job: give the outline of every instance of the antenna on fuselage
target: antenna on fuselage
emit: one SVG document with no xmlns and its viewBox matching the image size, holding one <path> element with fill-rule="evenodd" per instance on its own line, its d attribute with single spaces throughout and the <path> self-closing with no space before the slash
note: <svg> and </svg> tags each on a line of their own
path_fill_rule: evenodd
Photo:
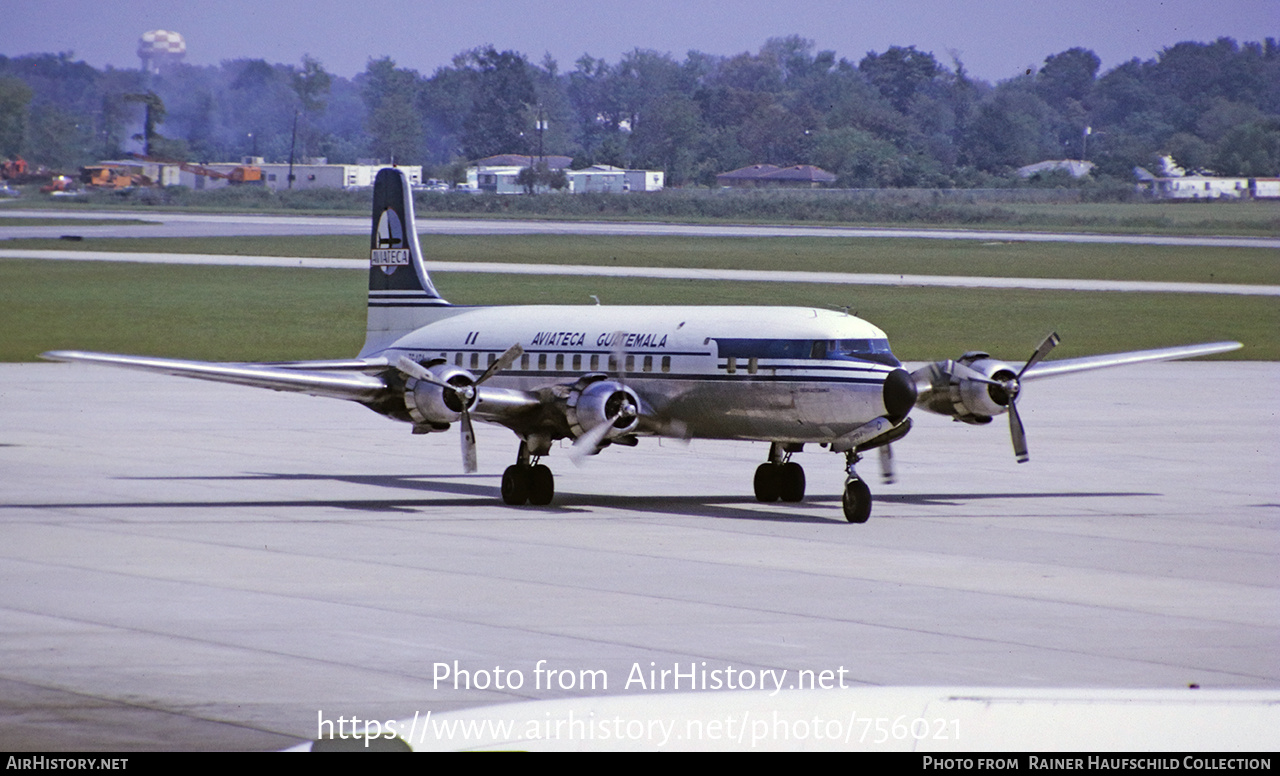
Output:
<svg viewBox="0 0 1280 776">
<path fill-rule="evenodd" d="M 589 295 L 595 302 L 597 306 L 601 305 L 601 301 L 597 295 L 591 294 L 593 295 Z"/>
</svg>

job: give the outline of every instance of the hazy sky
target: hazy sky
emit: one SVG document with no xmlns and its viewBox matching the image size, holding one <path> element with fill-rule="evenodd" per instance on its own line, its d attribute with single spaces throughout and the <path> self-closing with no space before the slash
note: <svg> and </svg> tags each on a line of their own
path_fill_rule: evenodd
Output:
<svg viewBox="0 0 1280 776">
<path fill-rule="evenodd" d="M 993 82 L 1039 66 L 1047 55 L 1080 45 L 1099 54 L 1105 70 L 1131 58 L 1152 59 L 1161 49 L 1183 40 L 1209 41 L 1225 35 L 1245 42 L 1280 36 L 1280 0 L 845 0 L 385 0 L 25 0 L 0 0 L 0 54 L 15 56 L 28 53 L 68 51 L 97 67 L 137 68 L 136 43 L 141 32 L 158 28 L 181 32 L 188 44 L 187 62 L 204 66 L 242 57 L 297 64 L 306 52 L 319 59 L 330 72 L 349 77 L 363 70 L 369 59 L 389 56 L 400 65 L 429 75 L 459 52 L 486 44 L 522 52 L 537 63 L 549 52 L 566 72 L 584 52 L 614 63 L 631 48 L 655 49 L 681 59 L 691 49 L 723 55 L 757 51 L 766 38 L 797 34 L 856 63 L 870 50 L 880 52 L 892 45 L 915 45 L 948 66 L 954 53 L 973 75 Z"/>
</svg>

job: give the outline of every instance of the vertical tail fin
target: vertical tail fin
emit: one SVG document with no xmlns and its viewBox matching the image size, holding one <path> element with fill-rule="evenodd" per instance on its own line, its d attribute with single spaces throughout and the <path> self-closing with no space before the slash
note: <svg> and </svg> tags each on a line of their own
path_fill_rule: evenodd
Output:
<svg viewBox="0 0 1280 776">
<path fill-rule="evenodd" d="M 407 176 L 401 169 L 385 168 L 378 172 L 374 183 L 370 256 L 367 330 L 361 357 L 376 353 L 398 338 L 439 318 L 441 308 L 449 306 L 432 284 L 424 262 L 414 219 L 412 192 Z"/>
</svg>

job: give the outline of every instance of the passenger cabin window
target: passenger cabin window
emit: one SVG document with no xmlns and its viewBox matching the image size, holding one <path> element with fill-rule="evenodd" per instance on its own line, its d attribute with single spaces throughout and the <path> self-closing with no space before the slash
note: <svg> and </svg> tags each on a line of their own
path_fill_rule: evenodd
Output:
<svg viewBox="0 0 1280 776">
<path fill-rule="evenodd" d="M 599 356 L 594 354 L 590 357 L 590 371 L 598 371 L 599 367 Z"/>
<path fill-rule="evenodd" d="M 456 352 L 454 362 L 456 366 L 461 367 L 463 364 L 463 352 Z"/>
<path fill-rule="evenodd" d="M 575 372 L 581 370 L 581 366 L 582 358 L 581 354 L 575 354 L 573 357 L 572 368 Z"/>
<path fill-rule="evenodd" d="M 736 357 L 731 356 L 727 358 L 726 371 L 731 374 L 736 373 Z"/>
<path fill-rule="evenodd" d="M 649 355 L 645 355 L 643 360 L 643 364 L 642 368 L 644 372 L 651 372 L 653 368 L 653 357 Z"/>
<path fill-rule="evenodd" d="M 470 365 L 472 369 L 479 369 L 479 353 L 472 353 L 470 359 Z"/>
<path fill-rule="evenodd" d="M 547 366 L 547 354 L 543 353 L 538 355 L 538 370 L 545 370 Z"/>
<path fill-rule="evenodd" d="M 671 356 L 662 356 L 661 366 L 662 372 L 667 373 L 671 371 Z"/>
<path fill-rule="evenodd" d="M 557 354 L 555 362 L 555 369 L 559 371 L 563 370 L 564 366 L 565 358 L 564 354 Z"/>
<path fill-rule="evenodd" d="M 530 367 L 530 356 L 528 353 L 524 353 L 521 357 L 521 363 L 520 368 L 523 370 L 528 370 Z"/>
<path fill-rule="evenodd" d="M 632 355 L 627 355 L 625 359 L 626 371 L 630 372 L 634 371 L 635 367 L 635 357 Z"/>
<path fill-rule="evenodd" d="M 490 366 L 494 364 L 497 358 L 497 354 L 489 353 L 487 359 L 487 365 Z"/>
<path fill-rule="evenodd" d="M 756 374 L 758 369 L 758 358 L 753 356 L 749 358 L 748 362 L 748 366 L 747 370 L 749 374 Z"/>
</svg>

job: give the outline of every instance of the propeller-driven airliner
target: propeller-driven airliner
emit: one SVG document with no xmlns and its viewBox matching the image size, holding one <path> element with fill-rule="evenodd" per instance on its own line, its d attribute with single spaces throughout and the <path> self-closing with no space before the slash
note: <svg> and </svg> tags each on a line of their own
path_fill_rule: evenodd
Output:
<svg viewBox="0 0 1280 776">
<path fill-rule="evenodd" d="M 809 444 L 843 455 L 847 478 L 841 501 L 847 521 L 864 523 L 871 513 L 872 493 L 854 467 L 866 452 L 878 449 L 887 480 L 891 478 L 890 446 L 911 431 L 913 408 L 984 425 L 1005 413 L 1018 461 L 1028 460 L 1027 438 L 1017 408 L 1023 384 L 1034 379 L 1105 367 L 1214 354 L 1240 348 L 1239 342 L 1222 342 L 1045 362 L 1059 336 L 1051 333 L 1019 367 L 975 351 L 908 372 L 893 354 L 884 331 L 847 312 L 803 307 L 691 306 L 464 306 L 447 303 L 433 286 L 415 227 L 412 192 L 403 171 L 389 167 L 378 174 L 373 193 L 366 342 L 355 359 L 274 363 L 217 363 L 61 350 L 44 354 L 50 360 L 81 361 L 355 401 L 424 435 L 460 426 L 463 470 L 477 470 L 474 421 L 501 424 L 518 437 L 516 459 L 501 476 L 501 499 L 508 505 L 549 505 L 555 497 L 554 475 L 542 461 L 562 439 L 574 459 L 596 454 L 606 446 L 635 446 L 644 436 L 769 442 L 768 457 L 754 472 L 754 496 L 761 502 L 799 502 L 805 496 L 805 472 L 791 456 Z"/>
</svg>

